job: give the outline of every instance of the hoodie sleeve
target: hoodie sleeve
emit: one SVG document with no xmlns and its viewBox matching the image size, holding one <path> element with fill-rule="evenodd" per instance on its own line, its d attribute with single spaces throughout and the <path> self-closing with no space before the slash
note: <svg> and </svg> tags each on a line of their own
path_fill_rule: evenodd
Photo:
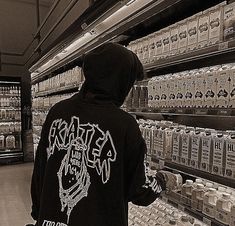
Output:
<svg viewBox="0 0 235 226">
<path fill-rule="evenodd" d="M 31 215 L 34 220 L 37 220 L 38 218 L 40 206 L 40 199 L 43 186 L 44 177 L 47 161 L 47 150 L 46 150 L 48 146 L 48 133 L 49 135 L 48 126 L 48 120 L 49 112 L 48 115 L 44 124 L 42 128 L 41 135 L 41 137 L 37 148 L 32 177 L 31 184 L 31 192 L 32 206 L 32 210 Z"/>
<path fill-rule="evenodd" d="M 150 205 L 153 202 L 158 198 L 161 192 L 166 189 L 166 183 L 163 175 L 159 172 L 153 176 L 147 175 L 147 168 L 145 163 L 146 151 L 146 145 L 138 126 L 136 122 L 131 125 L 126 137 L 127 147 L 126 171 L 127 173 L 126 181 L 127 187 L 127 200 L 137 205 L 144 206 Z"/>
</svg>

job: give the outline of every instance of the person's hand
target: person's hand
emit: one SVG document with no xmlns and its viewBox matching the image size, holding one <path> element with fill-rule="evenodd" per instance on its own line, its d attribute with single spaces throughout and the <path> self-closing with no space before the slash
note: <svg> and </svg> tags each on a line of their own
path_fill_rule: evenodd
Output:
<svg viewBox="0 0 235 226">
<path fill-rule="evenodd" d="M 179 174 L 175 174 L 168 171 L 160 170 L 162 171 L 159 171 L 163 176 L 165 180 L 166 184 L 166 191 L 169 192 L 174 190 L 178 190 L 182 185 L 182 176 Z"/>
</svg>

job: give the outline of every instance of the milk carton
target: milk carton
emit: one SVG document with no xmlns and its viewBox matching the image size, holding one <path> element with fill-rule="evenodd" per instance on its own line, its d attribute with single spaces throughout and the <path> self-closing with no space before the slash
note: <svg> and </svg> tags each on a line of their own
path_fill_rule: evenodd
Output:
<svg viewBox="0 0 235 226">
<path fill-rule="evenodd" d="M 150 124 L 146 124 L 145 129 L 145 133 L 144 131 L 145 136 L 145 140 L 147 149 L 147 154 L 150 155 L 151 155 L 152 141 L 153 134 L 152 133 L 152 126 Z"/>
<path fill-rule="evenodd" d="M 185 102 L 185 94 L 184 96 L 185 92 L 186 82 L 185 77 L 186 79 L 187 72 L 182 72 L 178 75 L 177 84 L 177 97 L 176 95 L 177 102 L 177 106 L 179 107 L 183 107 Z"/>
<path fill-rule="evenodd" d="M 197 129 L 192 133 L 191 138 L 191 154 L 190 165 L 192 168 L 199 169 L 200 165 L 201 155 L 201 140 L 202 134 L 201 136 L 202 131 L 198 129 Z"/>
<path fill-rule="evenodd" d="M 144 38 L 143 39 L 143 64 L 145 64 L 149 63 L 149 36 L 148 36 Z"/>
<path fill-rule="evenodd" d="M 156 124 L 152 126 L 152 156 L 157 157 L 158 155 L 158 134 L 160 126 L 159 126 L 155 123 Z"/>
<path fill-rule="evenodd" d="M 162 30 L 162 36 L 163 48 L 163 52 L 162 50 L 163 57 L 168 57 L 170 54 L 170 30 L 169 28 L 165 28 L 167 29 Z"/>
<path fill-rule="evenodd" d="M 180 128 L 176 128 L 173 130 L 172 139 L 172 161 L 178 163 L 180 163 L 181 150 L 182 142 L 181 136 L 182 130 Z"/>
<path fill-rule="evenodd" d="M 179 53 L 183 53 L 187 51 L 188 39 L 188 27 L 187 20 L 184 20 L 178 23 L 179 34 L 178 47 L 178 51 Z"/>
<path fill-rule="evenodd" d="M 194 80 L 195 82 L 194 97 L 194 102 L 193 106 L 198 107 L 203 107 L 204 103 L 205 95 L 205 74 L 207 69 L 205 68 L 201 68 L 203 69 L 199 69 L 195 74 Z"/>
<path fill-rule="evenodd" d="M 148 82 L 148 107 L 151 107 L 149 108 L 153 107 L 154 101 L 154 97 L 155 93 L 154 90 L 155 92 L 154 87 L 154 78 L 151 78 Z"/>
<path fill-rule="evenodd" d="M 205 89 L 206 93 L 205 96 L 204 107 L 215 107 L 216 103 L 216 99 L 217 85 L 217 72 L 219 67 L 217 66 L 213 66 L 215 67 L 212 67 L 206 72 L 205 77 Z"/>
<path fill-rule="evenodd" d="M 235 179 L 235 132 L 231 132 L 226 138 L 225 140 L 226 152 L 225 169 L 225 177 L 229 177 L 230 178 Z"/>
<path fill-rule="evenodd" d="M 224 40 L 226 41 L 234 39 L 235 35 L 235 28 L 234 30 L 235 24 L 235 2 L 232 3 L 224 6 Z"/>
<path fill-rule="evenodd" d="M 230 86 L 229 91 L 230 89 L 229 94 L 229 107 L 231 108 L 235 108 L 235 65 L 231 65 L 230 74 Z"/>
<path fill-rule="evenodd" d="M 160 83 L 161 87 L 160 86 L 161 93 L 161 97 L 160 106 L 164 108 L 166 108 L 168 106 L 169 96 L 168 84 L 168 80 L 167 79 L 168 75 L 164 76 L 162 76 L 161 79 Z"/>
<path fill-rule="evenodd" d="M 202 13 L 199 17 L 198 26 L 198 48 L 202 48 L 208 45 L 209 39 L 209 20 L 210 12 L 207 10 L 203 12 Z"/>
<path fill-rule="evenodd" d="M 178 52 L 179 35 L 179 26 L 177 23 L 173 25 L 172 26 L 170 30 L 170 54 L 172 55 L 176 55 Z"/>
<path fill-rule="evenodd" d="M 191 70 L 186 77 L 185 95 L 185 99 L 184 106 L 187 107 L 192 107 L 194 102 L 195 85 L 195 76 L 196 70 Z"/>
<path fill-rule="evenodd" d="M 153 81 L 153 106 L 154 108 L 158 108 L 161 107 L 161 83 L 162 79 L 159 75 L 159 77 L 155 77 Z"/>
<path fill-rule="evenodd" d="M 229 194 L 225 193 L 223 193 L 221 198 L 218 199 L 217 202 L 216 206 L 215 219 L 222 223 L 226 225 L 228 225 L 230 224 L 231 214 L 231 206 L 232 208 L 231 196 Z"/>
<path fill-rule="evenodd" d="M 218 131 L 216 135 L 213 140 L 213 160 L 212 173 L 218 175 L 224 176 L 225 160 L 225 140 L 226 134 L 222 134 L 224 133 Z"/>
<path fill-rule="evenodd" d="M 149 35 L 148 43 L 149 55 L 149 63 L 150 63 L 154 62 L 155 48 L 155 34 L 150 34 L 152 35 Z"/>
<path fill-rule="evenodd" d="M 168 92 L 169 96 L 169 107 L 175 107 L 176 96 L 175 89 L 175 81 L 176 83 L 175 76 L 173 75 L 171 76 L 170 76 L 168 81 L 169 93 Z"/>
<path fill-rule="evenodd" d="M 188 50 L 195 50 L 197 48 L 198 36 L 198 22 L 200 14 L 197 14 L 193 16 L 188 19 L 188 23 L 187 27 L 188 33 Z"/>
<path fill-rule="evenodd" d="M 163 57 L 163 42 L 162 35 L 162 31 L 158 32 L 156 32 L 154 36 L 155 40 L 155 48 L 154 61 L 156 61 L 161 58 Z"/>
<path fill-rule="evenodd" d="M 171 159 L 172 157 L 172 146 L 173 130 L 175 128 L 166 128 L 164 131 L 164 157 L 167 159 Z"/>
<path fill-rule="evenodd" d="M 212 218 L 215 218 L 216 207 L 216 203 L 218 199 L 217 192 L 216 194 L 216 189 L 212 188 L 209 188 L 207 192 L 206 192 L 204 196 L 203 209 L 203 213 L 208 216 Z"/>
<path fill-rule="evenodd" d="M 233 202 L 231 209 L 231 215 L 230 222 L 230 226 L 235 226 L 235 202 Z"/>
<path fill-rule="evenodd" d="M 201 133 L 201 142 L 202 146 L 201 147 L 201 158 L 200 169 L 207 172 L 211 172 L 212 171 L 213 153 L 213 145 L 212 141 L 214 136 L 215 136 L 215 131 L 211 130 L 205 130 L 205 131 Z"/>
<path fill-rule="evenodd" d="M 209 19 L 210 23 L 209 30 L 209 45 L 213 45 L 223 41 L 223 11 L 224 7 L 226 4 L 226 2 L 222 2 L 222 3 L 214 7 L 210 8 L 210 15 Z"/>
<path fill-rule="evenodd" d="M 217 95 L 216 103 L 216 107 L 222 108 L 223 107 L 228 107 L 229 103 L 230 84 L 230 70 L 229 65 L 224 65 L 218 70 L 217 75 L 217 92 L 216 97 Z"/>
<path fill-rule="evenodd" d="M 165 139 L 164 134 L 164 129 L 163 127 L 159 127 L 158 129 L 157 136 L 153 138 L 155 139 L 156 137 L 156 143 L 157 157 L 162 158 L 166 157 L 164 155 L 164 141 L 165 143 L 164 137 Z"/>
<path fill-rule="evenodd" d="M 191 148 L 191 137 L 193 133 L 194 128 L 187 127 L 181 135 L 182 140 L 181 147 L 181 154 L 180 163 L 183 165 L 189 166 L 190 162 L 191 154 L 190 146 Z"/>
</svg>

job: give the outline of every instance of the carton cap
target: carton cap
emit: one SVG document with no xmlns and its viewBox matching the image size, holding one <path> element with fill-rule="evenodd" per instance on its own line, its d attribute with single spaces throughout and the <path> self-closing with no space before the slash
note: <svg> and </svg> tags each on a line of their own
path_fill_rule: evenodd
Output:
<svg viewBox="0 0 235 226">
<path fill-rule="evenodd" d="M 222 187 L 218 187 L 218 191 L 223 192 L 227 191 L 226 190 L 226 188 Z"/>
<path fill-rule="evenodd" d="M 193 181 L 191 180 L 186 180 L 186 184 L 188 185 L 192 185 L 193 183 Z"/>
<path fill-rule="evenodd" d="M 198 178 L 194 181 L 197 183 L 202 183 L 203 182 L 202 179 Z"/>
<path fill-rule="evenodd" d="M 227 200 L 231 199 L 230 198 L 230 194 L 226 193 L 224 193 L 222 194 L 222 198 L 223 198 Z"/>
<path fill-rule="evenodd" d="M 209 188 L 208 190 L 210 194 L 215 194 L 216 193 L 216 189 L 214 188 Z"/>
</svg>

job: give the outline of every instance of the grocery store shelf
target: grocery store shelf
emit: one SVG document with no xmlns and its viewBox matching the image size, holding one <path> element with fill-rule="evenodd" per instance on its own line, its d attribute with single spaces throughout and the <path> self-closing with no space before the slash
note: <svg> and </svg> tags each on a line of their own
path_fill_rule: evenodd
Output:
<svg viewBox="0 0 235 226">
<path fill-rule="evenodd" d="M 14 152 L 10 153 L 9 152 L 5 153 L 0 153 L 0 164 L 6 164 L 14 162 L 21 162 L 23 159 L 23 154 L 22 150 L 18 150 L 20 151 L 17 151 L 13 153 Z"/>
<path fill-rule="evenodd" d="M 0 135 L 21 135 L 21 132 L 0 132 Z"/>
<path fill-rule="evenodd" d="M 7 122 L 11 123 L 14 122 L 12 123 L 17 122 L 21 122 L 21 120 L 11 119 L 1 119 L 0 117 L 0 121 L 1 123 L 4 122 L 8 123 Z"/>
<path fill-rule="evenodd" d="M 15 97 L 22 97 L 18 94 L 0 94 L 0 98 L 4 98 Z"/>
<path fill-rule="evenodd" d="M 165 196 L 161 198 L 164 199 L 162 200 L 172 205 L 178 209 L 180 209 L 182 211 L 187 213 L 197 219 L 207 224 L 207 225 L 214 226 L 225 226 L 225 224 L 219 222 L 213 218 L 207 216 L 201 212 L 198 211 L 188 206 L 184 205 L 178 201 L 180 200 L 178 199 L 176 199 L 170 196 Z"/>
<path fill-rule="evenodd" d="M 206 63 L 208 62 L 204 60 L 210 58 L 211 60 L 216 58 L 218 60 L 219 60 L 218 64 L 221 64 L 226 63 L 228 58 L 230 58 L 230 62 L 231 61 L 235 60 L 233 56 L 235 52 L 235 40 L 224 42 L 218 44 L 199 49 L 182 54 L 168 57 L 163 59 L 160 59 L 153 63 L 147 64 L 144 66 L 147 72 L 155 71 L 161 69 L 165 69 L 171 67 L 177 67 L 177 65 L 183 64 L 187 64 L 190 62 L 202 61 L 202 60 Z M 215 60 L 215 64 L 217 64 L 217 61 Z"/>
<path fill-rule="evenodd" d="M 78 91 L 78 90 L 80 86 L 80 84 L 73 84 L 73 85 L 61 87 L 54 89 L 53 89 L 46 91 L 37 92 L 34 96 L 35 97 L 40 97 L 53 95 L 58 94 L 70 93 Z"/>
<path fill-rule="evenodd" d="M 20 111 L 21 109 L 21 107 L 20 106 L 16 107 L 10 106 L 0 106 L 0 110 L 16 110 Z"/>
<path fill-rule="evenodd" d="M 14 148 L 16 149 L 0 149 L 0 155 L 2 155 L 11 153 L 20 154 L 18 153 L 23 151 L 22 150 L 18 148 Z"/>
<path fill-rule="evenodd" d="M 172 116 L 185 115 L 193 117 L 205 116 L 208 117 L 228 117 L 235 116 L 235 109 L 231 108 L 205 108 L 167 108 L 163 109 L 152 109 L 154 110 L 149 109 L 145 109 L 141 110 L 137 109 L 130 109 L 127 111 L 131 114 L 133 114 L 139 116 L 148 117 L 152 117 L 155 115 L 161 115 Z"/>
<path fill-rule="evenodd" d="M 221 176 L 213 174 L 196 169 L 181 165 L 173 162 L 167 161 L 165 161 L 164 166 L 164 168 L 174 171 L 187 176 L 195 178 L 196 177 L 204 178 L 205 179 L 211 181 L 227 186 L 235 188 L 235 180 Z"/>
</svg>

